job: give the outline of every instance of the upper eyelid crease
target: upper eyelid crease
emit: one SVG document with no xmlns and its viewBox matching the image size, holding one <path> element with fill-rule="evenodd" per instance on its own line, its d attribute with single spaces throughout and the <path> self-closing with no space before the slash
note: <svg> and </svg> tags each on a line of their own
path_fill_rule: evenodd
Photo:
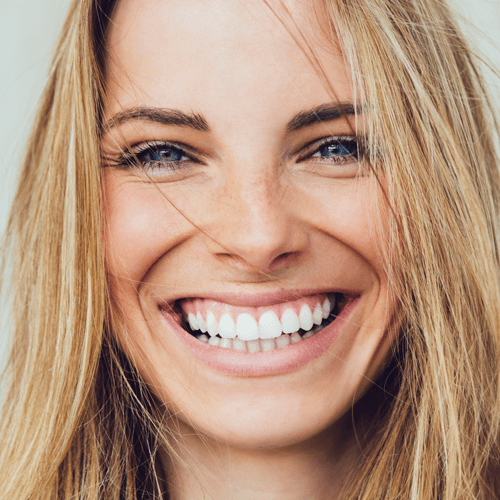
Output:
<svg viewBox="0 0 500 500">
<path fill-rule="evenodd" d="M 151 148 L 164 147 L 169 147 L 180 150 L 184 151 L 190 149 L 183 144 L 169 141 L 154 140 L 152 141 L 144 141 L 137 144 L 133 146 L 128 148 L 127 152 L 141 152 Z"/>
<path fill-rule="evenodd" d="M 122 152 L 122 156 L 128 156 L 128 157 L 143 153 L 151 149 L 157 148 L 168 147 L 180 151 L 187 156 L 191 157 L 194 160 L 200 161 L 204 155 L 195 149 L 183 143 L 168 141 L 155 140 L 153 141 L 144 141 L 128 148 Z"/>
</svg>

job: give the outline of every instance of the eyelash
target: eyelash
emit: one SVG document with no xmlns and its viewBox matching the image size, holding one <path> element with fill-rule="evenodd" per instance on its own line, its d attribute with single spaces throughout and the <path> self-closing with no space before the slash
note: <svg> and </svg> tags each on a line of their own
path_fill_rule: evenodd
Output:
<svg viewBox="0 0 500 500">
<path fill-rule="evenodd" d="M 333 137 L 329 136 L 319 140 L 315 140 L 306 146 L 306 152 L 299 157 L 299 162 L 308 161 L 313 161 L 316 163 L 323 163 L 340 165 L 357 162 L 362 159 L 365 149 L 363 146 L 363 140 L 352 136 L 339 136 Z M 321 148 L 328 148 L 326 147 L 337 148 L 344 148 L 350 152 L 335 156 L 327 156 L 323 157 L 314 155 L 320 153 Z M 313 160 L 317 158 L 317 162 Z"/>
<path fill-rule="evenodd" d="M 181 163 L 200 161 L 195 158 L 193 153 L 188 153 L 185 146 L 181 144 L 161 141 L 149 141 L 141 144 L 132 150 L 123 153 L 118 161 L 118 166 L 125 168 L 132 167 L 138 167 L 151 172 L 158 168 L 166 168 L 170 170 L 176 170 L 182 168 Z M 152 155 L 162 151 L 169 150 L 173 154 L 177 154 L 188 159 L 180 160 L 167 161 L 151 160 L 142 160 L 148 154 Z"/>
<path fill-rule="evenodd" d="M 173 171 L 183 168 L 182 163 L 202 163 L 185 145 L 166 141 L 149 141 L 143 143 L 131 150 L 123 153 L 118 160 L 117 166 L 124 168 L 137 167 L 153 173 L 155 169 L 165 169 Z M 311 142 L 302 149 L 302 153 L 298 158 L 298 162 L 310 161 L 316 163 L 324 163 L 338 165 L 357 162 L 362 158 L 366 149 L 360 144 L 360 140 L 352 136 L 341 136 L 333 137 L 331 136 Z M 170 161 L 150 160 L 143 159 L 148 155 L 159 154 L 163 151 L 170 151 L 170 155 L 176 155 L 187 158 Z M 343 154 L 323 157 L 314 155 L 319 153 L 322 148 L 329 148 L 343 148 L 350 152 Z"/>
</svg>

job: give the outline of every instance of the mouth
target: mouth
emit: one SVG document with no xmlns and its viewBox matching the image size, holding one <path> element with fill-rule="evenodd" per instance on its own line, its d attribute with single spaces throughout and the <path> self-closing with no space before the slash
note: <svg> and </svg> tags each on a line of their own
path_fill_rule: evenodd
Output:
<svg viewBox="0 0 500 500">
<path fill-rule="evenodd" d="M 332 292 L 304 296 L 295 300 L 263 306 L 238 306 L 215 300 L 202 298 L 185 298 L 177 300 L 173 306 L 160 308 L 164 315 L 177 318 L 178 325 L 194 339 L 201 343 L 216 347 L 251 353 L 265 352 L 284 348 L 311 338 L 334 322 L 344 309 L 354 298 L 338 292 Z"/>
</svg>

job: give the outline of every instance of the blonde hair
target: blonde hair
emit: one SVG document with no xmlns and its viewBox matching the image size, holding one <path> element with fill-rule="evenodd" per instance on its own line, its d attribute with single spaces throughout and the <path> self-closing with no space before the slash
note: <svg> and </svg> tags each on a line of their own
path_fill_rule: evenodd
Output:
<svg viewBox="0 0 500 500">
<path fill-rule="evenodd" d="M 489 499 L 499 493 L 500 348 L 499 227 L 500 165 L 495 146 L 500 132 L 476 61 L 444 1 L 437 0 L 323 0 L 330 24 L 325 29 L 336 33 L 356 88 L 361 89 L 370 117 L 370 151 L 384 152 L 370 159 L 392 209 L 387 266 L 403 318 L 391 365 L 385 377 L 387 400 L 381 403 L 381 424 L 367 437 L 362 459 L 343 495 L 343 499 Z M 110 313 L 101 237 L 99 126 L 104 92 L 103 57 L 106 28 L 114 1 L 75 0 L 61 37 L 26 156 L 8 227 L 7 240 L 12 260 L 13 333 L 0 435 L 0 489 L 4 499 L 136 499 L 159 494 L 154 466 L 156 446 L 167 438 L 156 421 L 148 390 L 117 347 L 108 325 Z"/>
</svg>

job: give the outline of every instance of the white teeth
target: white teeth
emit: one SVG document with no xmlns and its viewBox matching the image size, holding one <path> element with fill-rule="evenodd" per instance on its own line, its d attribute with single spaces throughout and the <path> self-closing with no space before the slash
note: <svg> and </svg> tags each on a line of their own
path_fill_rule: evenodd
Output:
<svg viewBox="0 0 500 500">
<path fill-rule="evenodd" d="M 265 352 L 286 347 L 291 344 L 294 344 L 311 337 L 323 328 L 316 326 L 309 331 L 308 331 L 302 336 L 297 332 L 293 332 L 291 335 L 283 334 L 276 338 L 266 339 L 255 339 L 247 341 L 241 339 L 237 337 L 233 339 L 227 338 L 222 338 L 215 336 L 210 337 L 204 333 L 197 336 L 197 339 L 203 342 L 217 347 L 250 352 L 250 353 Z"/>
<path fill-rule="evenodd" d="M 196 316 L 200 330 L 204 333 L 208 332 L 207 331 L 207 328 L 206 323 L 202 316 L 200 312 L 199 313 L 198 311 Z"/>
<path fill-rule="evenodd" d="M 198 321 L 196 317 L 193 313 L 189 313 L 188 316 L 188 321 L 190 326 L 192 330 L 199 330 L 199 326 Z"/>
<path fill-rule="evenodd" d="M 279 348 L 285 347 L 291 343 L 291 340 L 290 335 L 287 335 L 285 334 L 275 339 L 276 347 Z M 300 336 L 297 332 L 295 332 L 296 333 Z"/>
<path fill-rule="evenodd" d="M 322 309 L 322 318 L 325 319 L 330 315 L 331 308 L 330 307 L 330 302 L 328 298 L 326 298 L 323 304 Z"/>
<path fill-rule="evenodd" d="M 241 340 L 237 337 L 233 339 L 225 338 L 220 338 L 216 336 L 210 337 L 205 334 L 198 335 L 197 339 L 205 343 L 218 347 L 242 351 L 247 351 L 251 353 L 265 352 L 286 347 L 291 344 L 294 344 L 311 337 L 321 330 L 321 328 L 316 326 L 302 336 L 297 332 L 290 334 L 283 334 L 274 339 L 256 339 L 248 341 Z"/>
<path fill-rule="evenodd" d="M 281 321 L 283 333 L 287 334 L 295 332 L 300 329 L 300 325 L 299 320 L 297 314 L 293 310 L 289 308 L 284 311 L 281 318 Z"/>
<path fill-rule="evenodd" d="M 259 335 L 261 339 L 269 339 L 276 338 L 280 336 L 282 332 L 282 326 L 278 317 L 275 312 L 271 311 L 267 311 L 260 317 L 259 324 Z"/>
<path fill-rule="evenodd" d="M 231 349 L 232 347 L 232 340 L 228 338 L 223 338 L 220 340 L 219 347 L 221 347 Z"/>
<path fill-rule="evenodd" d="M 259 328 L 257 322 L 250 314 L 244 313 L 237 316 L 236 332 L 239 339 L 248 341 L 255 340 L 259 338 Z"/>
<path fill-rule="evenodd" d="M 219 337 L 213 336 L 215 337 L 210 337 L 209 341 L 208 339 L 208 344 L 215 346 L 219 346 L 221 339 Z"/>
<path fill-rule="evenodd" d="M 219 323 L 218 328 L 219 335 L 223 338 L 232 338 L 236 337 L 236 326 L 233 319 L 230 315 L 226 313 L 221 318 Z"/>
<path fill-rule="evenodd" d="M 261 350 L 264 352 L 269 351 L 276 349 L 276 343 L 274 339 L 261 339 L 260 342 L 261 346 Z"/>
<path fill-rule="evenodd" d="M 303 330 L 307 331 L 311 329 L 314 323 L 313 320 L 313 316 L 309 306 L 305 304 L 304 304 L 301 309 L 299 314 L 299 318 L 300 326 Z"/>
<path fill-rule="evenodd" d="M 187 314 L 187 320 L 192 331 L 202 330 L 197 337 L 200 341 L 216 346 L 243 351 L 253 352 L 268 351 L 299 342 L 312 336 L 322 329 L 321 325 L 324 319 L 328 318 L 331 312 L 335 308 L 336 298 L 333 294 L 324 299 L 323 304 L 317 302 L 312 312 L 309 304 L 303 304 L 298 315 L 291 307 L 285 309 L 281 316 L 281 321 L 275 311 L 269 310 L 261 315 L 258 321 L 250 314 L 246 313 L 239 314 L 235 322 L 231 314 L 225 313 L 221 316 L 219 322 L 212 311 L 206 312 L 206 320 L 204 320 L 201 312 Z M 301 330 L 302 336 L 297 332 Z"/>
<path fill-rule="evenodd" d="M 210 336 L 214 336 L 217 335 L 218 331 L 218 326 L 217 321 L 214 314 L 210 311 L 207 315 L 206 326 L 207 326 L 207 330 Z"/>
<path fill-rule="evenodd" d="M 247 342 L 244 341 L 237 338 L 236 337 L 233 341 L 232 339 L 232 348 L 236 350 L 247 351 Z"/>
<path fill-rule="evenodd" d="M 313 320 L 314 324 L 319 325 L 322 323 L 323 316 L 322 313 L 322 308 L 320 303 L 318 302 L 315 307 L 314 311 L 313 312 Z"/>
<path fill-rule="evenodd" d="M 260 343 L 260 341 L 258 340 L 247 341 L 247 348 L 250 353 L 260 352 L 261 348 Z"/>
</svg>

